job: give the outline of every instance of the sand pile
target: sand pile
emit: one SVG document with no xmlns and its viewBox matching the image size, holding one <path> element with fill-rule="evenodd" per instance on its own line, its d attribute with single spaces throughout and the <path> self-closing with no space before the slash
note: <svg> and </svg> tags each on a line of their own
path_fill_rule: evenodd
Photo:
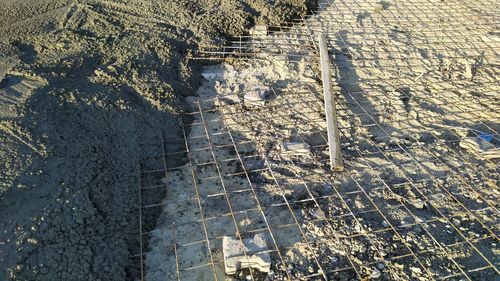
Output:
<svg viewBox="0 0 500 281">
<path fill-rule="evenodd" d="M 128 257 L 137 250 L 137 214 L 138 162 L 143 152 L 141 144 L 149 143 L 159 135 L 173 132 L 178 123 L 177 118 L 183 107 L 179 97 L 194 94 L 198 81 L 198 68 L 187 61 L 187 53 L 199 45 L 223 43 L 223 35 L 241 34 L 255 22 L 275 23 L 306 13 L 306 0 L 253 1 L 211 0 L 187 1 L 16 1 L 9 0 L 0 2 L 0 143 L 0 269 L 0 280 L 115 280 L 132 279 L 137 275 Z"/>
</svg>

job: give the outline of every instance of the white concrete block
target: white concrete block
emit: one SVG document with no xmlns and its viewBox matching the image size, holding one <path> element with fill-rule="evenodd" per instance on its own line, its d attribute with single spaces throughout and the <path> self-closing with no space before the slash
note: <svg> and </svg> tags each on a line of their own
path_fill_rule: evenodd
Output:
<svg viewBox="0 0 500 281">
<path fill-rule="evenodd" d="M 270 89 L 267 87 L 258 87 L 253 90 L 249 91 L 244 94 L 244 104 L 248 106 L 260 106 L 265 105 L 266 102 L 268 98 Z"/>
<path fill-rule="evenodd" d="M 310 147 L 307 143 L 297 142 L 287 142 L 283 143 L 283 148 L 284 152 L 290 155 L 308 155 L 310 151 Z"/>
<path fill-rule="evenodd" d="M 246 268 L 251 268 L 266 273 L 270 271 L 271 264 L 271 260 L 266 242 L 263 234 L 256 234 L 254 238 L 244 239 L 242 244 L 240 240 L 234 237 L 228 236 L 223 237 L 223 249 L 225 268 L 225 272 L 229 275 L 233 275 L 237 273 L 237 271 Z"/>
</svg>

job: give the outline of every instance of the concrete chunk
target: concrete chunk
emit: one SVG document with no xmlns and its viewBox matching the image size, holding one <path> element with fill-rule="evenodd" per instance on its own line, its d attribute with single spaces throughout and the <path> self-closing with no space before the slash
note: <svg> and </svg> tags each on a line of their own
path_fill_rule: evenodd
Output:
<svg viewBox="0 0 500 281">
<path fill-rule="evenodd" d="M 269 272 L 271 265 L 271 260 L 266 242 L 263 234 L 256 234 L 254 238 L 244 239 L 242 244 L 240 240 L 234 237 L 228 236 L 223 237 L 223 249 L 225 268 L 226 274 L 233 275 L 237 273 L 237 271 L 246 268 L 250 268 L 258 270 L 265 273 Z"/>
<path fill-rule="evenodd" d="M 307 143 L 297 142 L 284 142 L 283 145 L 284 152 L 290 155 L 308 155 L 310 151 L 310 147 Z"/>
<path fill-rule="evenodd" d="M 460 141 L 459 146 L 482 159 L 496 159 L 500 158 L 500 147 L 495 146 L 492 142 L 490 142 L 483 137 L 468 137 Z"/>
<path fill-rule="evenodd" d="M 265 105 L 267 98 L 268 98 L 270 89 L 267 87 L 260 87 L 253 90 L 249 91 L 245 93 L 244 98 L 244 104 L 248 106 L 256 106 L 254 105 L 260 106 Z"/>
<path fill-rule="evenodd" d="M 257 37 L 262 36 L 260 37 L 265 36 L 268 34 L 268 29 L 266 25 L 257 25 L 249 29 L 249 32 L 250 36 L 251 36 Z"/>
<path fill-rule="evenodd" d="M 408 199 L 407 201 L 416 208 L 419 209 L 423 209 L 425 206 L 425 202 L 419 199 Z"/>
</svg>

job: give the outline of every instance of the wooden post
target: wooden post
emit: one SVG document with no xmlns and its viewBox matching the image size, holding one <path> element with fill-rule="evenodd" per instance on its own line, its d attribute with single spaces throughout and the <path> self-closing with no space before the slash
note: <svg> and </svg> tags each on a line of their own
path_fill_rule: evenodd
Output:
<svg viewBox="0 0 500 281">
<path fill-rule="evenodd" d="M 327 49 L 326 38 L 325 34 L 320 34 L 319 37 L 320 61 L 321 65 L 324 98 L 327 127 L 329 149 L 331 168 L 334 171 L 343 171 L 343 163 L 340 143 L 340 139 L 336 109 L 334 97 L 332 93 L 331 72 L 331 67 Z"/>
</svg>

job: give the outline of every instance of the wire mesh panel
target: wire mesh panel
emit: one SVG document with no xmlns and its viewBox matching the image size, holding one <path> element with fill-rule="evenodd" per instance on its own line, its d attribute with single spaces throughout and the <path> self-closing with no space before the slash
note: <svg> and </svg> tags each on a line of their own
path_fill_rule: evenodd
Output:
<svg viewBox="0 0 500 281">
<path fill-rule="evenodd" d="M 230 236 L 242 241 L 263 234 L 271 260 L 271 271 L 265 274 L 249 267 L 231 278 L 254 280 L 348 280 L 352 279 L 429 280 L 498 280 L 498 190 L 499 172 L 494 155 L 498 152 L 499 104 L 499 4 L 495 1 L 477 1 L 473 4 L 462 1 L 329 1 L 321 2 L 318 11 L 308 17 L 283 26 L 269 26 L 265 34 L 235 38 L 226 48 L 202 50 L 195 59 L 230 60 L 234 62 L 205 68 L 203 83 L 195 97 L 189 97 L 178 139 L 161 138 L 141 166 L 141 250 L 139 255 L 144 280 L 225 280 L 222 237 Z M 318 68 L 317 36 L 326 33 L 333 70 L 334 87 L 345 169 L 345 173 L 332 173 L 329 168 L 326 126 Z M 270 87 L 262 103 L 247 102 L 249 93 L 263 85 Z M 473 153 L 464 142 L 481 139 L 486 153 Z M 148 212 L 162 213 L 157 222 L 148 219 Z M 304 149 L 298 151 L 287 150 L 289 142 Z M 247 261 L 254 254 L 243 252 Z"/>
</svg>

